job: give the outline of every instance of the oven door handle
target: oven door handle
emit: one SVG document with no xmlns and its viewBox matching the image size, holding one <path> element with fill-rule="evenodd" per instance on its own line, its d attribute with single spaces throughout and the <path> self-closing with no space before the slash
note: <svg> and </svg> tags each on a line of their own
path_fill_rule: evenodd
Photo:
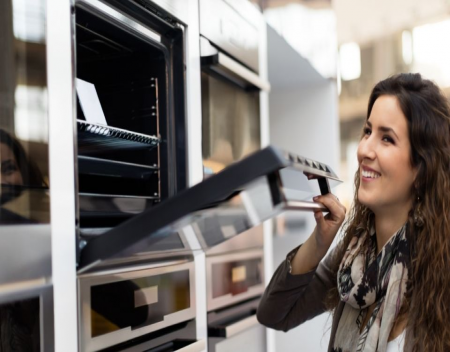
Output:
<svg viewBox="0 0 450 352">
<path fill-rule="evenodd" d="M 264 80 L 258 75 L 246 67 L 225 54 L 219 51 L 214 47 L 210 43 L 206 38 L 201 37 L 201 63 L 203 68 L 207 68 L 233 81 L 244 88 L 251 86 L 255 87 L 262 91 L 269 92 L 270 90 L 270 84 L 268 81 Z"/>
<path fill-rule="evenodd" d="M 256 313 L 250 316 L 230 325 L 224 326 L 219 325 L 217 326 L 209 326 L 208 332 L 210 337 L 216 337 L 229 338 L 242 332 L 259 325 L 257 318 Z"/>
</svg>

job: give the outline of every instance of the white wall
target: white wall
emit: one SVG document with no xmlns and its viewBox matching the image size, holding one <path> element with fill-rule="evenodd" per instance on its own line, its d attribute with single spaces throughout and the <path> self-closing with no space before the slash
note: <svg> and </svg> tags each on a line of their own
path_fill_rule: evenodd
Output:
<svg viewBox="0 0 450 352">
<path fill-rule="evenodd" d="M 273 90 L 269 95 L 270 118 L 270 133 L 271 143 L 288 149 L 292 152 L 307 156 L 329 164 L 336 172 L 339 162 L 339 124 L 337 112 L 337 93 L 334 81 L 327 81 L 323 84 L 296 89 L 294 88 Z"/>
<path fill-rule="evenodd" d="M 328 164 L 338 175 L 340 158 L 339 141 L 339 122 L 337 112 L 337 93 L 334 81 L 325 81 L 325 83 L 308 88 L 294 89 L 279 89 L 271 93 L 269 98 L 270 116 L 270 136 L 271 144 L 278 146 L 290 152 Z M 306 232 L 311 233 L 315 225 L 315 221 L 312 214 L 304 214 L 306 224 Z"/>
<path fill-rule="evenodd" d="M 276 89 L 269 95 L 270 119 L 270 134 L 271 144 L 275 145 L 294 153 L 328 164 L 335 172 L 339 173 L 339 127 L 336 85 L 334 81 L 323 81 L 316 85 L 312 84 L 300 88 Z M 282 332 L 275 332 L 275 348 L 277 352 L 294 352 L 305 351 L 312 352 L 326 351 L 328 346 L 331 318 L 329 313 L 326 313 L 286 333 Z M 274 268 L 276 268 L 289 251 L 306 240 L 314 228 L 315 222 L 312 213 L 304 213 L 299 216 L 304 218 L 306 225 L 299 233 L 274 238 L 273 243 Z"/>
</svg>

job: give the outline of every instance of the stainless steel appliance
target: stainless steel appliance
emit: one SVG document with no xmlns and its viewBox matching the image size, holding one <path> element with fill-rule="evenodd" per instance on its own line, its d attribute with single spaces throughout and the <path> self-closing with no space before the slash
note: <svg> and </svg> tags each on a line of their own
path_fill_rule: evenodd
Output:
<svg viewBox="0 0 450 352">
<path fill-rule="evenodd" d="M 265 351 L 265 328 L 260 326 L 256 318 L 256 310 L 260 296 L 264 290 L 264 257 L 262 247 L 238 252 L 212 256 L 207 257 L 207 281 L 208 313 L 208 351 L 224 351 L 228 350 L 241 351 Z"/>
<path fill-rule="evenodd" d="M 75 2 L 76 44 L 76 71 L 77 81 L 94 86 L 105 122 L 97 123 L 98 113 L 90 113 L 83 101 L 79 90 L 77 111 L 79 223 L 81 237 L 101 233 L 102 229 L 111 227 L 175 194 L 186 187 L 185 94 L 184 71 L 184 28 L 168 14 L 157 12 L 150 1 L 114 1 L 81 0 Z"/>
<path fill-rule="evenodd" d="M 249 3 L 245 1 L 203 0 L 200 3 L 200 41 L 202 72 L 202 137 L 203 159 L 206 173 L 216 172 L 235 161 L 259 149 L 261 144 L 260 132 L 260 92 L 270 90 L 270 84 L 261 77 L 259 64 L 260 58 L 260 33 L 264 27 L 264 21 L 261 13 Z"/>
<path fill-rule="evenodd" d="M 54 342 L 52 270 L 51 255 L 50 191 L 48 145 L 47 60 L 46 12 L 41 10 L 46 6 L 46 0 L 16 2 L 7 0 L 0 3 L 0 97 L 0 312 L 0 345 L 2 350 L 39 351 L 53 351 Z"/>
<path fill-rule="evenodd" d="M 165 202 L 187 186 L 186 166 L 184 25 L 150 1 L 115 1 L 80 0 L 75 2 L 74 20 L 76 24 L 75 41 L 76 48 L 77 138 L 78 241 L 82 257 L 98 239 L 106 240 L 109 248 L 121 246 L 109 233 L 117 229 L 120 238 L 133 237 L 133 233 L 122 230 L 120 224 L 147 210 Z M 79 259 L 78 291 L 79 325 L 79 344 L 82 351 L 165 351 L 200 352 L 206 349 L 206 340 L 197 340 L 194 258 L 193 251 L 200 249 L 181 231 L 157 234 L 148 244 L 146 254 L 120 259 L 109 257 L 108 266 L 93 265 L 88 272 Z M 98 253 L 93 253 L 96 263 L 103 256 Z M 132 252 L 141 252 L 139 243 Z"/>
<path fill-rule="evenodd" d="M 309 159 L 283 152 L 273 147 L 268 147 L 243 159 L 197 185 L 136 216 L 124 223 L 89 241 L 82 250 L 79 262 L 80 277 L 97 276 L 96 272 L 114 270 L 125 264 L 154 261 L 156 246 L 163 240 L 183 235 L 190 244 L 189 234 L 195 234 L 203 248 L 208 251 L 213 248 L 207 259 L 208 305 L 209 345 L 227 346 L 234 341 L 248 340 L 249 336 L 259 336 L 257 346 L 264 345 L 264 329 L 254 320 L 259 297 L 263 290 L 263 260 L 262 247 L 240 250 L 233 254 L 214 253 L 214 248 L 238 235 L 253 229 L 264 221 L 286 210 L 309 211 L 316 209 L 327 210 L 322 206 L 309 200 L 319 190 L 324 194 L 329 192 L 329 180 L 340 181 L 328 166 Z M 170 257 L 188 259 L 189 255 L 186 250 L 170 251 Z M 306 174 L 313 175 L 316 179 L 308 180 Z M 310 183 L 317 183 L 318 188 L 314 190 Z M 232 340 L 222 340 L 234 336 Z"/>
<path fill-rule="evenodd" d="M 149 1 L 117 1 L 78 0 L 74 8 L 77 79 L 95 88 L 99 107 L 105 119 L 101 123 L 89 109 L 82 92 L 78 91 L 77 127 L 78 255 L 78 283 L 80 347 L 86 350 L 165 350 L 195 351 L 203 349 L 206 341 L 197 341 L 194 284 L 194 252 L 214 247 L 241 233 L 252 229 L 285 209 L 318 209 L 317 204 L 305 200 L 310 196 L 308 182 L 303 172 L 315 174 L 327 193 L 327 179 L 337 177 L 327 166 L 288 154 L 271 147 L 254 153 L 194 187 L 186 190 L 185 130 L 184 25 Z M 244 292 L 226 303 L 228 309 L 239 307 L 242 315 L 242 299 L 256 299 L 262 289 L 261 267 L 263 259 L 258 253 L 253 262 L 241 264 L 234 270 L 238 286 L 247 283 L 247 274 L 253 270 L 257 285 L 251 282 Z M 243 77 L 254 86 L 260 83 L 254 76 L 242 74 L 234 77 L 233 86 Z M 251 147 L 236 159 L 252 151 Z M 243 63 L 239 67 L 251 72 Z M 217 66 L 204 71 L 217 71 Z M 251 92 L 247 96 L 258 96 Z"/>
<path fill-rule="evenodd" d="M 202 351 L 205 347 L 205 341 L 195 341 L 195 290 L 194 263 L 189 259 L 153 263 L 126 269 L 118 269 L 105 273 L 88 274 L 79 276 L 80 318 L 84 323 L 81 327 L 80 345 L 84 351 L 97 351 L 113 346 L 115 350 L 137 350 L 154 351 L 167 350 L 171 347 L 181 351 L 189 345 L 189 351 Z"/>
<path fill-rule="evenodd" d="M 30 351 L 53 351 L 54 347 L 53 312 L 53 292 L 51 284 L 41 284 L 34 287 L 23 288 L 8 292 L 4 289 L 0 294 L 0 322 L 1 326 L 0 339 L 2 346 L 5 350 Z"/>
<path fill-rule="evenodd" d="M 309 199 L 320 191 L 323 195 L 329 191 L 331 182 L 340 182 L 336 175 L 327 165 L 305 158 L 287 153 L 273 147 L 267 147 L 235 163 L 217 174 L 150 209 L 146 210 L 103 234 L 90 240 L 80 253 L 79 264 L 79 272 L 85 272 L 108 268 L 124 262 L 141 260 L 150 255 L 154 245 L 163 239 L 170 236 L 191 233 L 195 234 L 204 249 L 211 248 L 261 224 L 265 220 L 273 217 L 286 210 L 309 211 L 316 209 L 327 211 L 322 205 L 313 202 Z M 305 174 L 313 175 L 315 179 L 309 180 Z"/>
</svg>

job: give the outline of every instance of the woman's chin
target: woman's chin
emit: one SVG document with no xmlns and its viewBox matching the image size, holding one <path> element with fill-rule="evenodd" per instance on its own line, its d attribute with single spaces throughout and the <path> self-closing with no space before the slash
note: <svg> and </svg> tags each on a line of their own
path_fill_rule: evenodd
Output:
<svg viewBox="0 0 450 352">
<path fill-rule="evenodd" d="M 373 205 L 374 202 L 366 195 L 360 190 L 358 193 L 358 201 L 363 205 L 370 209 L 372 209 Z"/>
</svg>

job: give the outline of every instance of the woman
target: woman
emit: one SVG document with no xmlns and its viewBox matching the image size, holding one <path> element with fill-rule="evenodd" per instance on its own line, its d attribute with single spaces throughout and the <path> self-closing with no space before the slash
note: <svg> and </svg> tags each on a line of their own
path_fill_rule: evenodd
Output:
<svg viewBox="0 0 450 352">
<path fill-rule="evenodd" d="M 46 186 L 41 173 L 36 164 L 27 156 L 25 151 L 19 141 L 4 130 L 0 128 L 0 184 L 15 186 L 40 187 Z"/>
<path fill-rule="evenodd" d="M 320 211 L 315 213 L 317 227 L 305 243 L 292 251 L 278 268 L 264 294 L 258 310 L 258 318 L 261 323 L 275 329 L 286 331 L 328 310 L 333 310 L 333 321 L 328 351 L 450 351 L 450 217 L 450 110 L 447 100 L 432 82 L 421 78 L 420 74 L 400 74 L 380 82 L 374 87 L 369 100 L 367 118 L 357 154 L 359 165 L 355 178 L 356 191 L 352 210 L 342 231 L 343 239 L 321 263 L 345 218 L 345 209 L 334 195 L 318 196 L 314 200 L 326 206 L 331 211 L 324 217 Z"/>
</svg>

